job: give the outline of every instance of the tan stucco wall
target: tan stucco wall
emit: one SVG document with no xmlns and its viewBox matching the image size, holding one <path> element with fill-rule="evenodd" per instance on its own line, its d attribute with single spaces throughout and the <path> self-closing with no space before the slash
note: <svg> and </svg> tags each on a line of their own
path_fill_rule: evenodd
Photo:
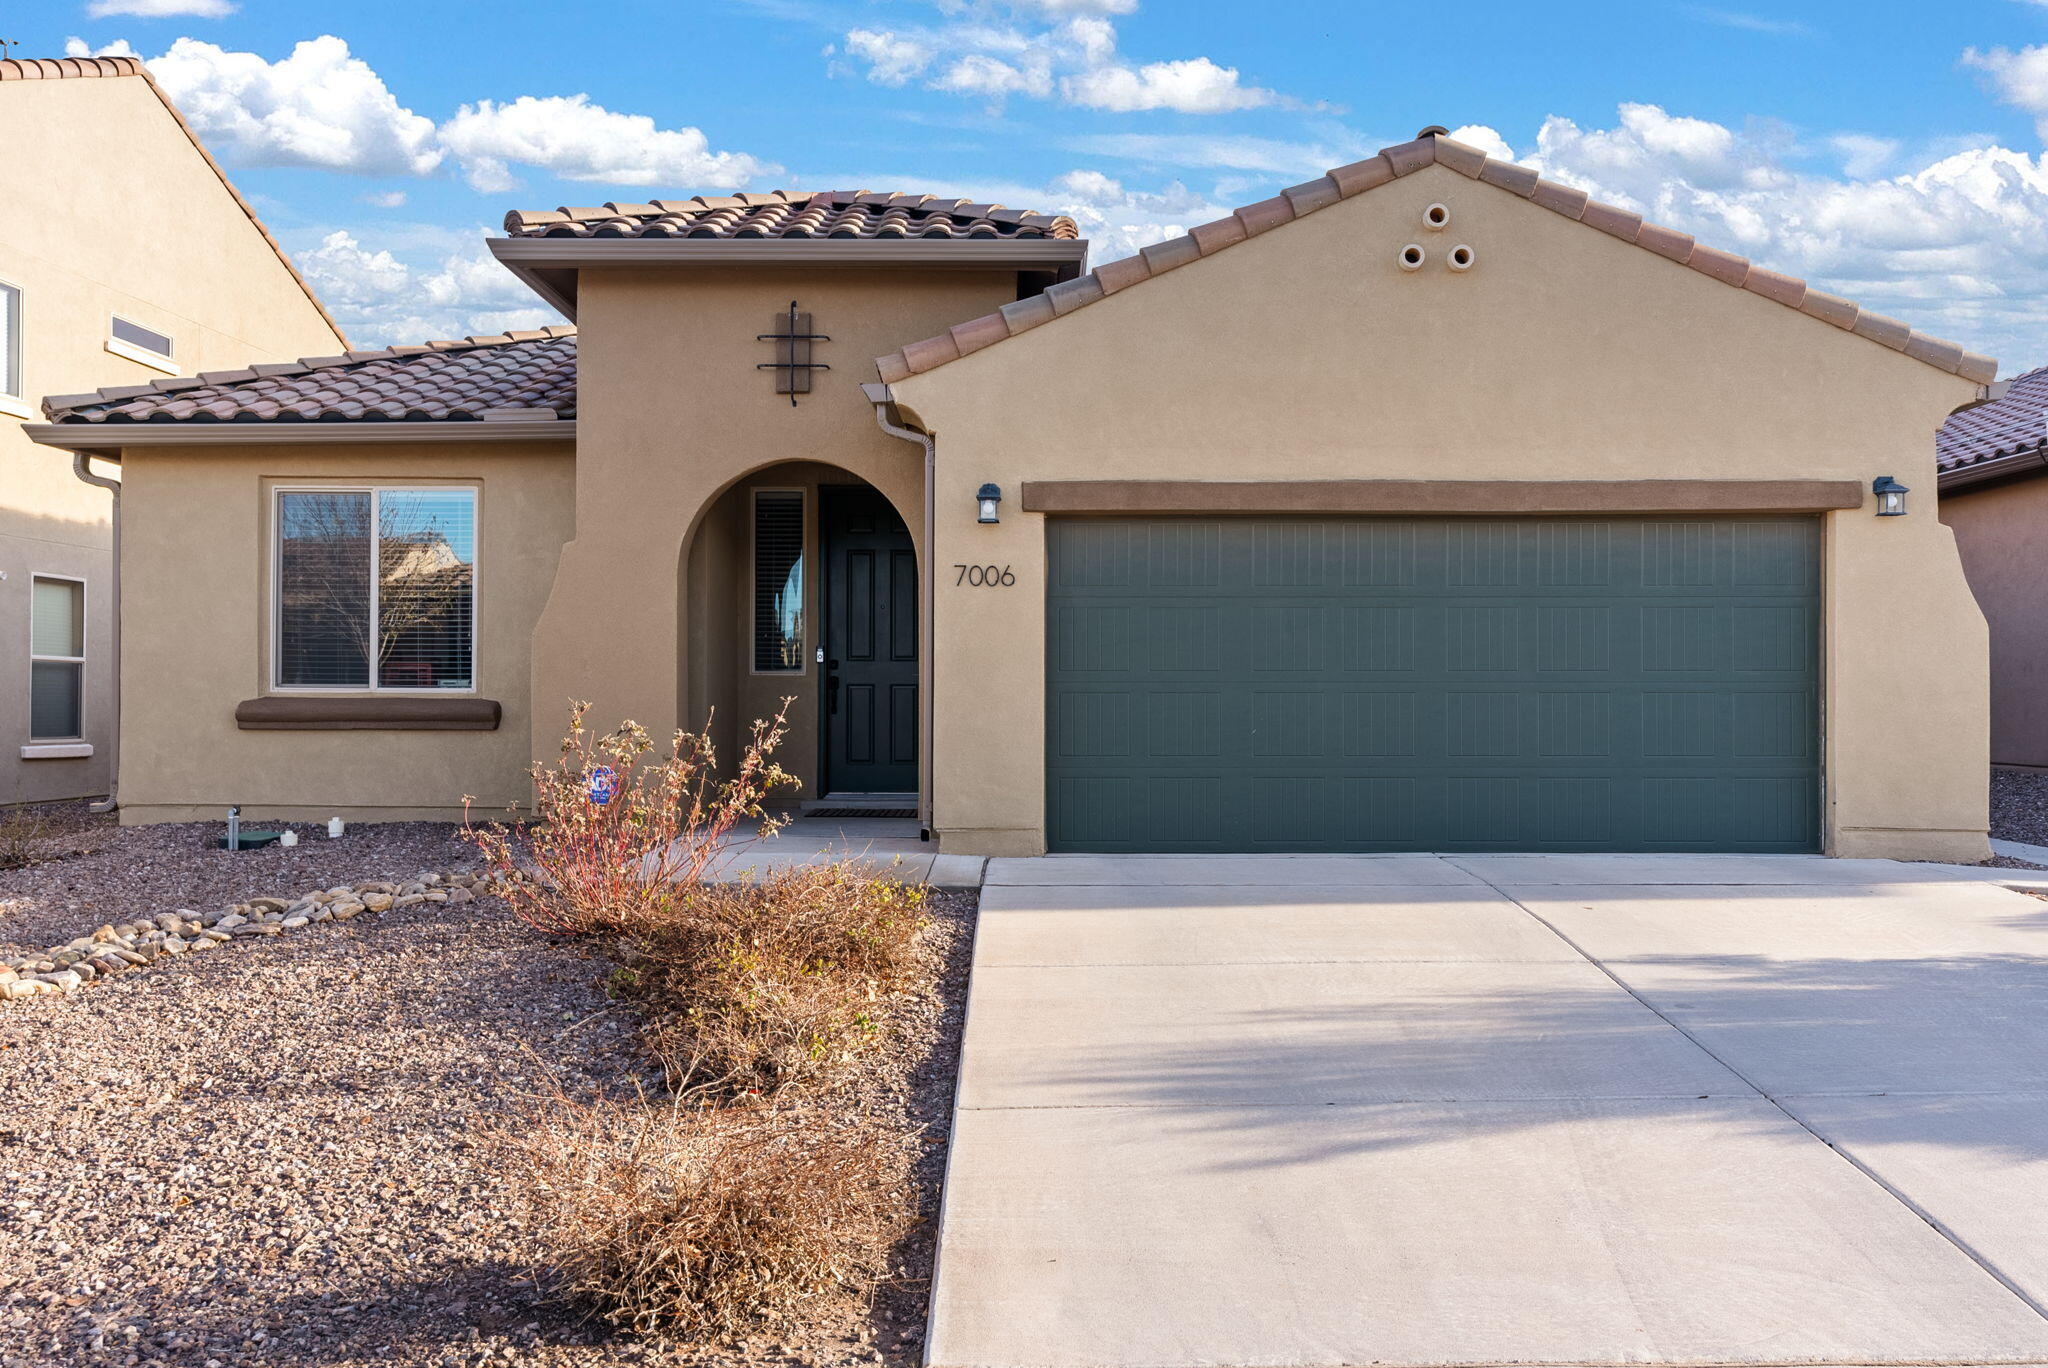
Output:
<svg viewBox="0 0 2048 1368">
<path fill-rule="evenodd" d="M 2048 768 L 2048 608 L 2044 608 L 2044 585 L 2048 585 L 2048 479 L 2036 477 L 1943 495 L 1940 507 L 1941 519 L 1953 529 L 1969 583 L 1990 628 L 1990 753 L 1993 764 Z"/>
<path fill-rule="evenodd" d="M 150 382 L 166 373 L 105 350 L 110 316 L 119 315 L 172 337 L 178 374 L 336 352 L 343 345 L 149 86 L 138 77 L 0 82 L 0 280 L 22 289 L 22 395 L 33 409 L 43 396 Z M 0 804 L 107 792 L 112 672 L 102 667 L 111 644 L 110 496 L 73 478 L 71 454 L 30 443 L 17 416 L 0 413 L 0 691 Z M 84 577 L 88 584 L 87 738 L 97 749 L 92 759 L 22 761 L 18 750 L 28 739 L 26 646 L 30 581 L 36 573 Z"/>
<path fill-rule="evenodd" d="M 706 552 L 686 557 L 693 529 L 725 488 L 759 468 L 790 461 L 826 463 L 872 484 L 889 496 L 917 540 L 921 535 L 923 471 L 918 446 L 883 435 L 857 385 L 875 377 L 871 358 L 1015 298 L 1013 271 L 711 270 L 584 270 L 579 285 L 578 540 L 564 550 L 561 571 L 534 641 L 535 750 L 550 754 L 559 736 L 559 709 L 572 696 L 592 699 L 594 723 L 632 718 L 657 731 L 699 725 L 714 702 L 727 726 L 744 725 L 785 691 L 800 696 L 792 715 L 804 718 L 781 756 L 793 769 L 814 765 L 816 677 L 779 677 L 765 686 L 744 676 L 747 635 L 722 628 L 750 592 L 744 525 L 709 531 L 732 550 L 720 570 Z M 794 406 L 755 365 L 773 359 L 772 344 L 757 341 L 794 298 L 830 342 L 818 343 L 815 358 L 832 366 Z M 715 575 L 717 583 L 691 584 L 692 564 Z"/>
<path fill-rule="evenodd" d="M 1016 489 L 1026 479 L 1855 479 L 1891 474 L 1923 493 L 1911 517 L 1882 520 L 1865 511 L 1825 514 L 1825 829 L 1831 854 L 1981 859 L 1986 853 L 1986 642 L 1949 534 L 1933 513 L 1932 434 L 1977 386 L 1437 166 L 1321 211 L 893 388 L 937 439 L 937 539 L 931 561 L 1009 564 L 1018 578 L 1009 591 L 956 586 L 941 574 L 935 595 L 935 820 L 943 850 L 1027 854 L 1044 849 L 1045 518 L 1017 510 Z M 1000 526 L 973 523 L 972 492 L 990 480 L 1010 495 Z M 1431 250 L 1430 265 L 1410 275 L 1396 267 L 1398 249 L 1414 240 Z M 1441 265 L 1454 243 L 1475 248 L 1477 267 L 1456 275 Z M 1434 200 L 1453 211 L 1446 232 L 1425 231 L 1420 214 Z"/>
<path fill-rule="evenodd" d="M 529 695 L 531 633 L 552 582 L 560 549 L 575 532 L 573 451 L 566 443 L 436 443 L 302 447 L 131 448 L 126 456 L 123 526 L 126 613 L 124 738 L 120 778 L 124 822 L 215 818 L 234 802 L 251 818 L 456 819 L 465 793 L 488 815 L 531 797 L 526 775 L 535 723 Z M 239 701 L 268 693 L 270 489 L 277 484 L 475 484 L 478 488 L 476 693 L 503 704 L 503 723 L 492 732 L 240 731 L 233 713 Z"/>
</svg>

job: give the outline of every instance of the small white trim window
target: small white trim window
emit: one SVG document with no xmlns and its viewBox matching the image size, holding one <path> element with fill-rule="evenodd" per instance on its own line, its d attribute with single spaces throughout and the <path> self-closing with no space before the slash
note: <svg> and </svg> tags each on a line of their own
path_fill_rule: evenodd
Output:
<svg viewBox="0 0 2048 1368">
<path fill-rule="evenodd" d="M 73 578 L 40 575 L 32 577 L 30 640 L 30 743 L 82 741 L 84 733 L 84 692 L 86 657 L 85 582 Z"/>
<path fill-rule="evenodd" d="M 0 279 L 0 414 L 25 419 L 32 417 L 31 406 L 23 399 L 22 350 L 22 290 L 17 286 Z"/>
<path fill-rule="evenodd" d="M 476 492 L 475 488 L 325 487 L 277 489 L 273 516 L 273 686 L 280 690 L 435 692 L 475 690 Z"/>
<path fill-rule="evenodd" d="M 111 315 L 105 348 L 108 352 L 170 374 L 177 374 L 177 367 L 173 360 L 174 344 L 171 337 L 117 315 Z"/>
</svg>

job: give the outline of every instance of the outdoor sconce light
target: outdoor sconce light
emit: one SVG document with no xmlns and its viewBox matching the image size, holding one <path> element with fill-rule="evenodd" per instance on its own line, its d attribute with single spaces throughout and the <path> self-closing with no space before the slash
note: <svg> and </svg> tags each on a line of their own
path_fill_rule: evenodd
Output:
<svg viewBox="0 0 2048 1368">
<path fill-rule="evenodd" d="M 1896 481 L 1894 477 L 1888 475 L 1879 477 L 1873 482 L 1872 489 L 1877 501 L 1876 516 L 1901 516 L 1905 514 L 1905 495 L 1910 492 L 1908 488 Z"/>
<path fill-rule="evenodd" d="M 1002 496 L 999 486 L 993 483 L 984 483 L 977 492 L 978 512 L 978 522 L 982 524 L 995 524 L 999 522 L 998 506 Z"/>
</svg>

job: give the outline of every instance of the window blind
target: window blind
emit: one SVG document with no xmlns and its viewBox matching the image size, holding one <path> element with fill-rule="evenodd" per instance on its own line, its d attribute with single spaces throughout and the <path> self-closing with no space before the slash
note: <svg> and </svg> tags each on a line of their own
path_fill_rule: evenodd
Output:
<svg viewBox="0 0 2048 1368">
<path fill-rule="evenodd" d="M 767 672 L 801 671 L 804 667 L 804 578 L 803 574 L 804 526 L 804 494 L 800 491 L 755 491 L 754 502 L 754 669 Z"/>
<path fill-rule="evenodd" d="M 470 490 L 289 490 L 278 496 L 278 683 L 284 687 L 427 689 L 473 687 L 474 640 L 475 494 Z"/>
</svg>

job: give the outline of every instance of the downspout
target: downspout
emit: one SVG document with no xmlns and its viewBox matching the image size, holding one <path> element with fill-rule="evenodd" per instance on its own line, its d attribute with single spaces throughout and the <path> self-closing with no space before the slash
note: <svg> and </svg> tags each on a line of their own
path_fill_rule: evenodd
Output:
<svg viewBox="0 0 2048 1368">
<path fill-rule="evenodd" d="M 121 482 L 92 472 L 89 466 L 94 454 L 81 449 L 74 453 L 74 475 L 83 482 L 109 491 L 112 502 L 111 520 L 112 548 L 109 590 L 111 601 L 112 634 L 108 665 L 113 683 L 110 693 L 109 792 L 106 798 L 89 804 L 89 811 L 98 814 L 110 813 L 118 809 L 121 686 L 120 663 L 121 639 Z M 118 465 L 119 457 L 101 457 Z"/>
<path fill-rule="evenodd" d="M 923 562 L 920 575 L 919 712 L 920 745 L 923 762 L 919 788 L 919 820 L 925 838 L 929 840 L 932 830 L 932 791 L 935 769 L 932 747 L 933 731 L 933 617 L 935 575 L 932 570 L 936 517 L 934 438 L 930 434 L 892 423 L 887 413 L 892 402 L 887 385 L 863 385 L 863 390 L 873 402 L 877 422 L 883 433 L 921 446 L 923 463 Z"/>
</svg>

